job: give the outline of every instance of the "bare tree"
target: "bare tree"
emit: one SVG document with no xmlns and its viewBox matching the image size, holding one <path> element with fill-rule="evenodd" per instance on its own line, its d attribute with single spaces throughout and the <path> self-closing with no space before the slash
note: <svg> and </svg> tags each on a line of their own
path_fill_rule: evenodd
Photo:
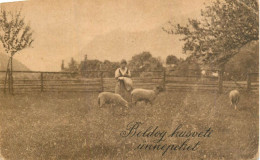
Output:
<svg viewBox="0 0 260 160">
<path fill-rule="evenodd" d="M 24 49 L 25 48 L 30 47 L 33 41 L 32 35 L 33 33 L 30 26 L 29 25 L 25 23 L 24 16 L 23 18 L 21 14 L 21 10 L 18 12 L 9 12 L 4 9 L 1 9 L 0 16 L 0 41 L 1 41 L 6 53 L 10 55 L 10 58 L 8 62 L 6 76 L 5 85 L 8 77 L 9 83 L 9 92 L 13 94 L 13 74 L 12 76 L 13 68 L 13 56 L 18 52 Z"/>
</svg>

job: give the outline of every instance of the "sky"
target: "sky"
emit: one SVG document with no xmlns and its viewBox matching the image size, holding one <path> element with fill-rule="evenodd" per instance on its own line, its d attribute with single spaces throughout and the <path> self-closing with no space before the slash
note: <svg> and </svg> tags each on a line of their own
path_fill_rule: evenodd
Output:
<svg viewBox="0 0 260 160">
<path fill-rule="evenodd" d="M 31 47 L 23 50 L 16 54 L 14 58 L 18 60 L 32 70 L 43 71 L 59 71 L 62 59 L 67 63 L 73 56 L 76 60 L 80 60 L 84 58 L 80 53 L 84 47 L 90 43 L 97 37 L 104 36 L 116 30 L 121 30 L 125 32 L 148 32 L 157 28 L 161 28 L 170 20 L 175 23 L 182 23 L 186 22 L 188 18 L 197 18 L 200 14 L 200 10 L 204 7 L 203 4 L 206 0 L 147 0 L 29 0 L 29 1 L 6 3 L 0 4 L 0 7 L 12 11 L 21 9 L 26 22 L 28 22 L 33 30 L 34 41 Z M 90 52 L 87 57 L 94 57 L 102 60 L 109 59 L 110 54 L 98 56 L 98 53 Z M 172 48 L 175 52 L 177 57 L 183 56 L 181 52 L 181 44 L 172 45 Z M 123 57 L 118 56 L 118 59 L 111 59 L 117 61 Z M 161 56 L 158 52 L 155 57 Z M 129 60 L 130 55 L 125 59 Z M 166 54 L 161 58 L 165 59 Z M 157 34 L 166 34 L 162 32 Z M 172 36 L 173 39 L 177 37 Z M 132 53 L 133 55 L 138 53 Z"/>
</svg>

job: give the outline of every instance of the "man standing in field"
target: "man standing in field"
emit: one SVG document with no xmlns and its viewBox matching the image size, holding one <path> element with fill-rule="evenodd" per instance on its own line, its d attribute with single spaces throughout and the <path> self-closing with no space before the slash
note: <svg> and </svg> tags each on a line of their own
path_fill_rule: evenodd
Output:
<svg viewBox="0 0 260 160">
<path fill-rule="evenodd" d="M 130 97 L 130 92 L 132 88 L 132 82 L 130 78 L 131 76 L 130 70 L 126 67 L 127 63 L 126 60 L 122 59 L 120 64 L 120 68 L 118 68 L 115 72 L 115 79 L 117 80 L 115 89 L 115 93 L 120 94 L 125 100 L 129 101 Z"/>
</svg>

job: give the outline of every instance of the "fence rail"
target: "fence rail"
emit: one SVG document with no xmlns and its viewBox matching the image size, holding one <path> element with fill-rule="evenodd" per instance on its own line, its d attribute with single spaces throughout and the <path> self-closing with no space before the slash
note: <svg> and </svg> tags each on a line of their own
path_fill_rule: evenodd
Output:
<svg viewBox="0 0 260 160">
<path fill-rule="evenodd" d="M 111 72 L 109 71 L 89 71 L 87 72 L 98 73 L 97 77 L 93 78 L 84 78 L 77 76 L 79 74 L 75 72 L 52 72 L 30 71 L 13 71 L 13 75 L 12 88 L 15 93 L 24 92 L 90 92 L 96 92 L 109 91 L 113 92 L 116 82 L 114 78 L 104 76 L 106 72 Z M 132 77 L 134 84 L 134 88 L 142 88 L 151 89 L 155 86 L 159 84 L 163 85 L 166 91 L 183 90 L 205 90 L 222 92 L 226 90 L 237 88 L 244 90 L 258 92 L 259 88 L 258 77 L 258 73 L 247 73 L 247 81 L 227 81 L 223 80 L 222 74 L 219 76 L 188 75 L 183 76 L 181 75 L 175 75 L 170 72 L 162 71 L 151 71 L 148 73 L 156 73 L 156 76 L 142 76 Z M 0 91 L 7 91 L 8 81 L 5 87 L 5 81 L 4 76 L 6 73 L 6 71 L 0 71 Z"/>
</svg>

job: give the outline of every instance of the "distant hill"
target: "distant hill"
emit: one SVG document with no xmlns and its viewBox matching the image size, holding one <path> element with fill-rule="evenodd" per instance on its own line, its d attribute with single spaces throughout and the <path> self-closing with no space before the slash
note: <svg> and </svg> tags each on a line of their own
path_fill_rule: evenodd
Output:
<svg viewBox="0 0 260 160">
<path fill-rule="evenodd" d="M 80 53 L 80 57 L 84 57 L 86 53 L 90 59 L 94 59 L 115 61 L 119 61 L 123 58 L 129 60 L 131 59 L 133 55 L 138 54 L 144 51 L 148 51 L 155 57 L 160 57 L 164 60 L 168 55 L 172 54 L 178 57 L 186 57 L 182 53 L 181 48 L 181 44 L 179 40 L 176 36 L 168 34 L 161 29 L 163 28 L 157 28 L 149 31 L 131 32 L 125 31 L 118 29 L 104 35 L 97 36 L 90 42 L 84 47 Z"/>
<path fill-rule="evenodd" d="M 0 52 L 0 69 L 1 71 L 5 71 L 7 69 L 7 65 L 9 58 L 9 56 L 7 54 Z M 14 55 L 13 62 L 13 70 L 20 71 L 29 71 L 29 69 L 24 65 L 22 63 L 15 59 L 15 57 Z"/>
</svg>

